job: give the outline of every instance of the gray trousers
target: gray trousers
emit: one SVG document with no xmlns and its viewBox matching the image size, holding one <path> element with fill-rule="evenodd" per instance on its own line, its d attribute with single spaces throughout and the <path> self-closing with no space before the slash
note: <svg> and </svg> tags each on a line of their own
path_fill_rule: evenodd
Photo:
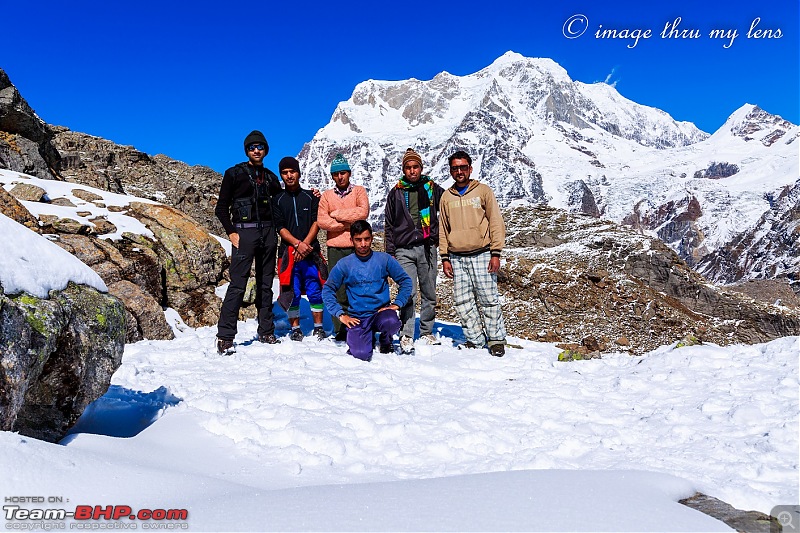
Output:
<svg viewBox="0 0 800 533">
<path fill-rule="evenodd" d="M 436 245 L 423 246 L 419 245 L 411 248 L 397 248 L 394 256 L 413 281 L 412 297 L 400 311 L 400 319 L 402 323 L 400 334 L 414 338 L 415 326 L 415 308 L 417 300 L 421 298 L 420 309 L 420 336 L 432 334 L 435 316 L 437 266 L 438 254 Z"/>
<path fill-rule="evenodd" d="M 354 247 L 344 248 L 328 247 L 328 265 L 329 273 L 338 262 L 339 261 L 350 254 L 354 253 Z M 342 285 L 339 289 L 336 294 L 337 301 L 341 306 L 345 314 L 347 314 L 349 307 L 348 299 L 344 285 Z M 338 318 L 331 316 L 332 320 L 334 335 L 338 333 L 342 327 L 341 323 Z"/>
</svg>

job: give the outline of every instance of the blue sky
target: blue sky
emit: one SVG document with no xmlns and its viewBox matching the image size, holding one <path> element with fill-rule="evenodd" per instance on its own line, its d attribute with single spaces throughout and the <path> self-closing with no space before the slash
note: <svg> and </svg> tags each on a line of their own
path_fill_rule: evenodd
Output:
<svg viewBox="0 0 800 533">
<path fill-rule="evenodd" d="M 367 79 L 430 79 L 443 70 L 461 76 L 480 70 L 509 49 L 529 57 L 550 57 L 563 66 L 573 79 L 589 83 L 607 80 L 626 98 L 667 111 L 677 120 L 688 120 L 711 133 L 744 103 L 753 103 L 796 124 L 800 121 L 798 0 L 750 2 L 734 1 L 672 1 L 646 7 L 644 2 L 574 1 L 539 3 L 530 0 L 450 3 L 306 2 L 205 2 L 136 1 L 102 2 L 76 0 L 72 2 L 7 2 L 2 5 L 4 42 L 0 65 L 43 120 L 134 147 L 150 154 L 162 153 L 191 164 L 202 164 L 220 171 L 243 159 L 242 140 L 251 129 L 262 129 L 270 143 L 267 165 L 275 168 L 280 157 L 296 154 L 330 118 L 338 102 L 349 98 L 356 84 Z M 599 29 L 652 31 L 646 40 L 597 38 Z M 586 33 L 572 40 L 564 36 L 565 21 L 578 14 L 586 16 Z M 697 30 L 701 38 L 661 38 L 662 30 L 680 16 L 679 30 Z M 740 34 L 727 49 L 730 39 L 708 37 L 712 29 L 735 30 Z M 756 19 L 761 18 L 748 39 L 747 33 Z M 570 28 L 577 33 L 580 20 Z"/>
</svg>

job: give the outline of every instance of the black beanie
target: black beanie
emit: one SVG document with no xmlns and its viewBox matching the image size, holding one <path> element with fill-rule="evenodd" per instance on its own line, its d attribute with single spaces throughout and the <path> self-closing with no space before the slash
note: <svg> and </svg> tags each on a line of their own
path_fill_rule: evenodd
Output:
<svg viewBox="0 0 800 533">
<path fill-rule="evenodd" d="M 291 169 L 296 170 L 299 174 L 300 172 L 299 162 L 293 157 L 288 156 L 281 159 L 279 163 L 279 173 L 286 169 Z"/>
<path fill-rule="evenodd" d="M 262 133 L 257 130 L 252 130 L 247 136 L 244 141 L 244 148 L 246 153 L 247 148 L 250 144 L 259 143 L 263 143 L 265 146 L 265 157 L 269 151 L 269 146 L 266 139 Z"/>
</svg>

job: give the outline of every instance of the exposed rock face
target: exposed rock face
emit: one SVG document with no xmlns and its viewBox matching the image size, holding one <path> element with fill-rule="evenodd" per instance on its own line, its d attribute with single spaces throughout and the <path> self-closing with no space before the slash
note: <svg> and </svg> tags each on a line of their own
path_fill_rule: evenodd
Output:
<svg viewBox="0 0 800 533">
<path fill-rule="evenodd" d="M 10 296 L 0 292 L 0 429 L 19 432 L 25 435 L 54 442 L 61 438 L 76 421 L 87 405 L 105 393 L 113 374 L 121 363 L 125 336 L 125 318 L 123 305 L 112 296 L 102 294 L 92 288 L 70 284 L 64 291 L 51 291 L 48 299 L 41 299 L 25 294 Z"/>
<path fill-rule="evenodd" d="M 775 197 L 771 199 L 771 208 L 761 218 L 756 226 L 737 235 L 729 244 L 709 255 L 704 257 L 697 267 L 698 271 L 717 282 L 732 283 L 747 280 L 775 279 L 788 281 L 795 293 L 800 294 L 800 179 L 791 186 L 787 186 Z"/>
<path fill-rule="evenodd" d="M 40 233 L 38 221 L 14 196 L 7 192 L 4 188 L 0 187 L 0 212 L 15 221 L 38 233 Z"/>
<path fill-rule="evenodd" d="M 75 256 L 98 273 L 108 287 L 109 293 L 120 299 L 126 308 L 127 324 L 126 343 L 134 342 L 144 339 L 173 339 L 174 335 L 165 318 L 160 303 L 162 299 L 161 268 L 157 254 L 149 248 L 135 246 L 130 240 L 124 240 L 115 242 L 84 235 L 75 235 L 68 233 L 59 233 L 54 242 Z"/>
<path fill-rule="evenodd" d="M 508 232 L 505 255 L 506 261 L 500 272 L 499 281 L 507 330 L 512 335 L 558 343 L 566 349 L 587 354 L 594 352 L 625 351 L 638 354 L 690 337 L 720 344 L 764 342 L 778 337 L 800 334 L 800 312 L 758 303 L 738 293 L 725 291 L 713 286 L 692 270 L 668 247 L 658 240 L 643 236 L 615 224 L 546 207 L 508 209 L 504 211 Z M 452 305 L 452 283 L 440 278 L 437 288 L 440 300 L 436 316 L 457 321 Z"/>
<path fill-rule="evenodd" d="M 744 118 L 744 119 L 733 125 L 730 132 L 735 136 L 743 138 L 746 142 L 756 140 L 765 146 L 769 147 L 777 141 L 793 134 L 792 132 L 796 127 L 791 123 L 778 116 L 769 113 L 757 106 L 752 106 Z"/>
<path fill-rule="evenodd" d="M 109 293 L 115 296 L 124 304 L 126 312 L 126 342 L 130 343 L 145 339 L 154 339 L 169 340 L 174 338 L 174 334 L 166 321 L 163 309 L 153 297 L 146 293 L 138 286 L 128 280 L 121 280 L 109 285 Z"/>
<path fill-rule="evenodd" d="M 188 214 L 210 232 L 219 235 L 224 235 L 224 230 L 214 215 L 214 210 L 222 176 L 209 168 L 200 166 L 190 166 L 162 155 L 151 156 L 137 150 L 131 146 L 120 145 L 104 139 L 73 131 L 63 127 L 54 126 L 54 143 L 61 155 L 60 172 L 66 180 L 117 193 L 126 194 L 167 204 Z"/>
<path fill-rule="evenodd" d="M 640 211 L 641 203 L 636 205 L 633 212 L 625 218 L 622 222 L 633 227 L 638 230 L 648 230 L 657 234 L 660 239 L 676 251 L 690 266 L 694 266 L 708 251 L 704 245 L 704 234 L 698 224 L 698 220 L 703 214 L 700 203 L 697 198 L 688 194 L 679 200 L 672 200 L 653 209 L 649 209 L 643 213 Z"/>
<path fill-rule="evenodd" d="M 59 154 L 52 143 L 53 133 L 47 124 L 39 118 L 11 82 L 6 73 L 0 68 L 0 168 L 14 170 L 46 179 L 55 179 L 54 171 L 59 165 Z"/>
<path fill-rule="evenodd" d="M 194 327 L 216 323 L 219 316 L 219 302 L 214 290 L 228 264 L 228 260 L 220 243 L 194 221 L 176 209 L 161 205 L 132 202 L 128 214 L 140 220 L 155 234 L 156 242 L 151 241 L 145 237 L 126 234 L 125 238 L 151 249 L 158 255 L 162 269 L 164 292 L 167 305 L 176 309 L 187 324 Z"/>
<path fill-rule="evenodd" d="M 725 162 L 712 162 L 706 169 L 695 172 L 694 177 L 696 179 L 701 179 L 705 178 L 712 179 L 723 179 L 735 175 L 739 170 L 738 165 L 732 164 Z"/>
</svg>

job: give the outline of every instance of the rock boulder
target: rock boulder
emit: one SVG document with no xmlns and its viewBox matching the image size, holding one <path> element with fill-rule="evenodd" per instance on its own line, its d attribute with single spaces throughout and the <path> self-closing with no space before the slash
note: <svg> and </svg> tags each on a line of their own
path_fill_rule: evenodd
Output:
<svg viewBox="0 0 800 533">
<path fill-rule="evenodd" d="M 125 336 L 125 317 L 123 305 L 115 298 L 92 288 L 71 283 L 62 291 L 51 291 L 46 300 L 25 294 L 7 295 L 0 290 L 0 419 L 0 429 L 10 431 L 53 442 L 59 440 L 76 421 L 86 407 L 106 392 L 113 374 L 121 363 Z"/>
</svg>

